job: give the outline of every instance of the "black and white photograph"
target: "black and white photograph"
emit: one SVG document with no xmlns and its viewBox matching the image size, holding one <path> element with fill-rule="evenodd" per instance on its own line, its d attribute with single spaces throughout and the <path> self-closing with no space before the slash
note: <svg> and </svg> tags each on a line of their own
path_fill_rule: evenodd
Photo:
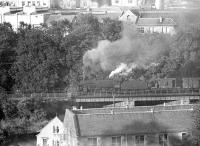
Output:
<svg viewBox="0 0 200 146">
<path fill-rule="evenodd" d="M 200 0 L 0 0 L 0 146 L 200 146 Z"/>
</svg>

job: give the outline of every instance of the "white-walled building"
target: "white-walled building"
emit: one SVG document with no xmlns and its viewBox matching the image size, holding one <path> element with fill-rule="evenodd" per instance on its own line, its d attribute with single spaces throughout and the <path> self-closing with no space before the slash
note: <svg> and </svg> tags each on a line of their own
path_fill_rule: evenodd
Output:
<svg viewBox="0 0 200 146">
<path fill-rule="evenodd" d="M 49 122 L 43 129 L 42 128 L 40 132 L 37 136 L 37 146 L 63 146 L 63 139 L 64 137 L 63 132 L 64 130 L 63 123 L 57 116 Z"/>
<path fill-rule="evenodd" d="M 127 10 L 126 12 L 125 10 L 119 18 L 119 22 L 120 21 L 130 22 L 135 24 L 139 16 L 139 12 L 132 10 Z"/>
<path fill-rule="evenodd" d="M 0 7 L 0 23 L 2 23 L 6 22 L 11 24 L 14 30 L 17 30 L 19 27 L 21 22 L 23 22 L 27 24 L 29 24 L 35 27 L 35 26 L 39 26 L 41 24 L 45 23 L 46 18 L 51 14 L 49 13 L 48 12 L 48 7 L 35 7 L 37 6 L 17 7 L 8 6 L 4 7 Z"/>
<path fill-rule="evenodd" d="M 110 0 L 62 0 L 62 4 L 61 7 L 65 9 L 69 9 L 84 8 L 82 9 L 87 8 L 99 8 L 99 7 L 111 5 L 111 4 Z"/>
<path fill-rule="evenodd" d="M 157 16 L 158 17 L 151 18 L 141 17 L 142 13 L 137 10 L 128 10 L 124 12 L 123 12 L 121 16 L 119 18 L 120 21 L 127 22 L 134 24 L 137 28 L 140 33 L 159 33 L 170 34 L 172 35 L 176 33 L 175 28 L 176 24 L 173 18 L 162 17 L 162 12 L 161 15 L 158 11 Z"/>
<path fill-rule="evenodd" d="M 43 6 L 48 7 L 50 8 L 52 3 L 54 3 L 52 2 L 56 0 L 0 0 L 0 1 L 9 5 L 10 6 L 15 6 L 19 7 L 28 6 Z"/>
<path fill-rule="evenodd" d="M 141 6 L 142 2 L 142 0 L 112 0 L 111 4 L 112 2 L 112 6 L 127 7 L 137 7 Z"/>
<path fill-rule="evenodd" d="M 192 121 L 191 119 L 193 108 L 189 107 L 181 106 L 176 106 L 158 107 L 158 109 L 155 107 L 146 107 L 146 109 L 141 109 L 144 107 L 124 108 L 106 108 L 71 110 L 66 109 L 64 123 L 64 129 L 66 146 L 159 146 L 169 146 L 180 145 L 183 143 L 189 143 L 192 135 L 191 131 L 192 129 Z"/>
<path fill-rule="evenodd" d="M 136 23 L 137 27 L 139 31 L 139 32 L 144 33 L 161 33 L 174 35 L 176 33 L 175 28 L 176 24 L 172 18 L 165 18 L 159 17 L 161 18 L 139 18 L 137 22 Z"/>
</svg>

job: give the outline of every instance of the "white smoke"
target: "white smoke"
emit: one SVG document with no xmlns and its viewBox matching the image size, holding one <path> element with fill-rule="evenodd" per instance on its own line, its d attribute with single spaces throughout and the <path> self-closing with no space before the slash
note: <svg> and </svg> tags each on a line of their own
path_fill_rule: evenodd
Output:
<svg viewBox="0 0 200 146">
<path fill-rule="evenodd" d="M 126 29 L 123 34 L 122 38 L 116 41 L 112 42 L 105 40 L 99 41 L 98 45 L 97 47 L 90 50 L 89 50 L 84 54 L 83 59 L 84 68 L 90 68 L 87 70 L 90 70 L 95 73 L 99 71 L 100 70 L 107 71 L 111 72 L 109 76 L 110 77 L 117 74 L 126 75 L 132 71 L 135 67 L 139 67 L 146 68 L 149 66 L 156 65 L 156 62 L 158 57 L 163 55 L 169 48 L 168 42 L 163 39 L 165 37 L 158 37 L 156 34 L 152 35 L 146 35 L 148 36 L 141 35 L 129 29 Z"/>
<path fill-rule="evenodd" d="M 121 63 L 117 68 L 110 73 L 109 78 L 110 78 L 117 74 L 124 75 L 126 75 L 130 73 L 133 69 L 137 67 L 137 65 L 133 63 L 128 65 L 124 63 Z"/>
</svg>

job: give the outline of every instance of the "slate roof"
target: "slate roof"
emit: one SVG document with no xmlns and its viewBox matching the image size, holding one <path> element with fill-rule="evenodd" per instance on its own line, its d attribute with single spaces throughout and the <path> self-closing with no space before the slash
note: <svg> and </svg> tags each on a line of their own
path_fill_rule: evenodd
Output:
<svg viewBox="0 0 200 146">
<path fill-rule="evenodd" d="M 132 112 L 139 112 L 152 111 L 150 110 L 154 109 L 154 111 L 161 111 L 166 110 L 164 111 L 170 110 L 168 111 L 173 110 L 190 109 L 194 108 L 192 107 L 194 106 L 190 104 L 188 105 L 169 105 L 165 106 L 161 105 L 153 106 L 135 106 L 130 108 L 118 107 L 112 108 L 114 107 L 98 108 L 97 108 L 81 109 L 83 110 L 79 109 L 77 109 L 73 111 L 76 114 L 101 114 L 105 113 L 106 114 L 110 113 L 110 111 L 114 109 L 115 113 L 119 113 Z"/>
<path fill-rule="evenodd" d="M 137 112 L 124 112 L 120 113 L 120 112 L 104 114 L 77 114 L 77 120 L 78 126 L 77 128 L 79 132 L 79 136 L 109 136 L 113 135 L 130 134 L 141 134 L 171 132 L 181 132 L 191 130 L 192 126 L 191 114 L 191 110 L 166 110 L 164 111 L 157 111 L 151 112 L 153 111 Z"/>
<path fill-rule="evenodd" d="M 140 17 L 143 18 L 157 18 L 161 17 L 168 18 L 176 18 L 178 16 L 179 12 L 177 11 L 170 11 L 162 10 L 164 11 L 157 10 L 155 11 L 140 11 Z"/>
<path fill-rule="evenodd" d="M 78 131 L 78 136 L 84 136 L 88 137 L 95 136 L 111 136 L 125 134 L 143 134 L 171 132 L 186 132 L 191 130 L 192 126 L 192 111 L 193 110 L 189 109 L 157 110 L 135 111 L 128 109 L 123 108 L 123 109 L 118 108 L 118 110 L 114 109 L 112 113 L 110 108 L 105 109 L 100 109 L 98 113 L 96 108 L 96 113 L 85 113 L 83 114 L 74 112 L 76 116 L 76 121 L 77 125 L 75 130 Z M 105 113 L 101 110 L 106 110 L 110 112 Z"/>
<path fill-rule="evenodd" d="M 176 24 L 172 18 L 162 18 L 162 22 L 160 22 L 160 18 L 139 18 L 137 22 L 135 23 L 139 26 L 175 26 Z"/>
</svg>

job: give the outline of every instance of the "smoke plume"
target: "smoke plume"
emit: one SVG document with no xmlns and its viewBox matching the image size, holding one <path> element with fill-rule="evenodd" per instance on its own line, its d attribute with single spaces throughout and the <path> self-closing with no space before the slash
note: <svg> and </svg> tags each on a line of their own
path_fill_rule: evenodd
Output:
<svg viewBox="0 0 200 146">
<path fill-rule="evenodd" d="M 141 35 L 135 32 L 136 31 L 131 32 L 130 29 L 124 31 L 123 36 L 121 39 L 114 42 L 111 42 L 107 40 L 103 40 L 99 42 L 97 47 L 90 50 L 85 53 L 83 57 L 83 63 L 85 68 L 88 67 L 94 72 L 99 70 L 100 69 L 111 72 L 110 77 L 114 75 L 115 74 L 123 72 L 130 72 L 132 68 L 139 67 L 146 67 L 148 66 L 155 61 L 158 56 L 164 52 L 167 47 L 166 42 L 162 42 L 164 41 L 156 35 Z"/>
</svg>

